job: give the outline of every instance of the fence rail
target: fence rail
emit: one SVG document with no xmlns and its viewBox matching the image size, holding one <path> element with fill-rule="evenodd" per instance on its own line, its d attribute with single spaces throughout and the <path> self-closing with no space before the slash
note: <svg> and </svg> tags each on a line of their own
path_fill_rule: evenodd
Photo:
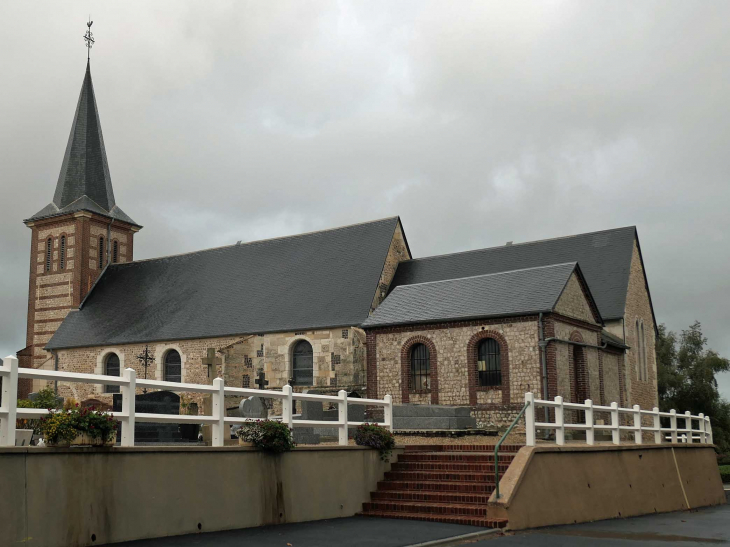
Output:
<svg viewBox="0 0 730 547">
<path fill-rule="evenodd" d="M 595 431 L 610 431 L 612 443 L 616 445 L 621 444 L 621 432 L 633 432 L 633 443 L 643 444 L 643 433 L 653 433 L 654 443 L 659 444 L 666 440 L 675 443 L 679 442 L 690 443 L 697 441 L 703 444 L 713 444 L 713 439 L 710 418 L 703 414 L 693 415 L 688 411 L 680 415 L 674 410 L 667 412 L 661 412 L 656 407 L 651 410 L 642 410 L 637 404 L 630 408 L 621 408 L 615 401 L 609 406 L 596 405 L 589 399 L 582 404 L 566 402 L 559 396 L 552 401 L 535 399 L 534 394 L 529 392 L 524 395 L 527 408 L 525 413 L 526 435 L 526 445 L 535 446 L 537 430 L 553 430 L 555 434 L 555 444 L 564 446 L 566 431 L 585 431 L 585 440 L 588 445 L 595 444 Z M 584 420 L 580 423 L 565 423 L 565 410 L 583 412 Z M 554 421 L 537 422 L 538 408 L 552 410 Z M 610 424 L 596 424 L 595 412 L 604 412 L 610 415 Z M 629 416 L 631 425 L 621 425 L 621 416 Z M 642 417 L 651 417 L 651 425 L 643 425 Z M 669 427 L 662 427 L 661 418 L 669 419 Z M 678 424 L 680 420 L 684 420 L 684 427 L 679 429 Z"/>
<path fill-rule="evenodd" d="M 136 372 L 130 368 L 125 369 L 122 376 L 113 376 L 24 368 L 19 368 L 17 358 L 10 356 L 4 359 L 0 371 L 2 382 L 2 405 L 0 409 L 0 446 L 15 446 L 16 419 L 36 419 L 50 413 L 45 409 L 17 408 L 17 387 L 19 378 L 119 386 L 122 397 L 122 411 L 113 414 L 114 419 L 121 423 L 121 446 L 134 446 L 134 426 L 136 422 L 175 423 L 200 423 L 212 425 L 212 446 L 224 446 L 225 424 L 242 424 L 257 419 L 249 418 L 229 417 L 225 415 L 225 396 L 258 396 L 263 398 L 278 399 L 282 401 L 282 415 L 276 418 L 291 427 L 337 427 L 339 445 L 348 445 L 348 428 L 360 425 L 365 422 L 348 421 L 348 401 L 347 392 L 342 390 L 335 396 L 293 393 L 290 385 L 285 385 L 281 391 L 226 387 L 222 378 L 215 378 L 212 385 L 204 385 L 141 379 L 136 379 Z M 212 395 L 212 415 L 169 415 L 135 412 L 135 396 L 137 388 L 164 389 L 179 392 L 207 393 Z M 295 419 L 294 401 L 332 402 L 338 405 L 338 421 L 319 421 Z M 379 406 L 384 408 L 384 426 L 392 431 L 392 396 L 386 395 L 383 400 L 360 398 L 350 400 L 354 404 Z"/>
</svg>

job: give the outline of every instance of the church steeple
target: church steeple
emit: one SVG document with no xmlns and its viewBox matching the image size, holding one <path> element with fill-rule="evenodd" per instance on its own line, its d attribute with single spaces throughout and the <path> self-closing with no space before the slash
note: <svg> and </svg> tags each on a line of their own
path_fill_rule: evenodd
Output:
<svg viewBox="0 0 730 547">
<path fill-rule="evenodd" d="M 113 218 L 134 225 L 138 225 L 116 205 L 90 70 L 90 64 L 87 59 L 87 66 L 58 180 L 52 202 L 27 220 L 34 221 L 49 217 L 83 210 Z"/>
</svg>

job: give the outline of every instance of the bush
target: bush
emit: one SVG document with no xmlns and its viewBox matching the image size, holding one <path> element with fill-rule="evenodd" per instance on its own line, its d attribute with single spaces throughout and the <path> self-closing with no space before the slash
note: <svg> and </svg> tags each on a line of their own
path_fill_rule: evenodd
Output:
<svg viewBox="0 0 730 547">
<path fill-rule="evenodd" d="M 719 454 L 717 455 L 718 465 L 721 466 L 730 466 L 730 455 L 724 454 Z"/>
<path fill-rule="evenodd" d="M 395 439 L 392 433 L 386 428 L 376 424 L 365 423 L 357 427 L 354 435 L 354 439 L 357 445 L 364 446 L 368 446 L 376 449 L 380 451 L 381 460 L 385 462 L 389 461 L 393 448 L 395 448 Z"/>
<path fill-rule="evenodd" d="M 721 478 L 723 483 L 730 483 L 730 465 L 725 465 L 719 467 Z"/>
<path fill-rule="evenodd" d="M 58 404 L 59 398 L 56 394 L 53 388 L 50 385 L 38 391 L 36 399 L 31 403 L 33 407 L 45 409 L 55 409 L 59 408 Z"/>
<path fill-rule="evenodd" d="M 295 447 L 290 428 L 285 424 L 277 421 L 269 420 L 262 420 L 243 424 L 236 432 L 239 438 L 247 442 L 253 443 L 255 447 L 271 453 L 280 453 L 290 451 Z"/>
<path fill-rule="evenodd" d="M 58 410 L 50 409 L 50 413 L 36 421 L 35 432 L 43 436 L 47 443 L 58 444 L 72 441 L 80 434 L 86 434 L 92 439 L 102 443 L 110 441 L 116 437 L 118 424 L 111 414 L 103 411 L 97 411 L 93 408 L 79 408 L 77 404 L 75 407 Z"/>
</svg>

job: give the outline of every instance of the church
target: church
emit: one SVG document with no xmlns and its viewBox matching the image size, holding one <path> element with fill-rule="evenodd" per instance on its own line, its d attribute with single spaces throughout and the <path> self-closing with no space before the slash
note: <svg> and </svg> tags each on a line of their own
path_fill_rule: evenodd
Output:
<svg viewBox="0 0 730 547">
<path fill-rule="evenodd" d="M 319 231 L 151 259 L 134 261 L 134 236 L 142 227 L 116 204 L 90 70 L 88 63 L 52 202 L 24 221 L 31 230 L 27 347 L 18 353 L 22 366 L 114 375 L 131 366 L 140 377 L 187 383 L 209 383 L 222 376 L 228 386 L 251 387 L 262 371 L 274 390 L 288 383 L 298 390 L 337 391 L 343 389 L 371 398 L 391 394 L 395 403 L 466 405 L 481 424 L 506 424 L 519 412 L 527 390 L 545 399 L 560 395 L 569 400 L 653 408 L 657 405 L 656 322 L 636 227 L 629 227 L 424 258 L 412 257 L 401 218 L 393 217 Z M 110 402 L 116 387 L 60 383 L 59 392 L 62 396 Z M 152 358 L 145 362 L 138 359 L 146 350 Z"/>
</svg>

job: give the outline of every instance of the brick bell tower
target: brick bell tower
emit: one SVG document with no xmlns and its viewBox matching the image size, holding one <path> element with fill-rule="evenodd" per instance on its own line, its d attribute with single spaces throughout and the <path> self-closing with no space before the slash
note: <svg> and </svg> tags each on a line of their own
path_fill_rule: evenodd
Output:
<svg viewBox="0 0 730 547">
<path fill-rule="evenodd" d="M 24 222 L 31 230 L 31 239 L 27 331 L 27 347 L 18 353 L 20 365 L 28 367 L 51 366 L 54 356 L 43 349 L 70 310 L 77 308 L 108 264 L 133 260 L 133 236 L 142 228 L 116 205 L 88 61 L 86 71 L 52 202 Z"/>
</svg>

